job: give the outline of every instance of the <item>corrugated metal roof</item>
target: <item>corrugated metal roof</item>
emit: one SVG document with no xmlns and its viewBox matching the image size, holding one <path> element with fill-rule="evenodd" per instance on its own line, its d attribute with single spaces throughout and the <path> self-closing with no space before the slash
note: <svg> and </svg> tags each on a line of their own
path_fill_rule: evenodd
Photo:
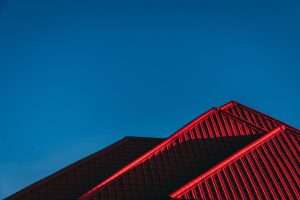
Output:
<svg viewBox="0 0 300 200">
<path fill-rule="evenodd" d="M 193 155 L 184 153 L 186 151 L 191 148 L 190 141 L 196 140 L 206 140 L 216 138 L 260 135 L 265 132 L 264 130 L 248 123 L 231 114 L 218 109 L 214 108 L 194 120 L 176 132 L 162 143 L 146 153 L 107 179 L 100 183 L 94 188 L 82 196 L 80 199 L 147 199 L 151 193 L 161 197 L 176 189 L 169 186 L 175 186 L 169 183 L 184 184 L 183 180 L 190 177 L 188 169 L 193 167 L 191 163 L 198 162 L 198 166 L 199 168 L 199 161 L 193 159 Z M 182 174 L 183 177 L 181 181 L 174 178 L 177 176 L 168 172 L 171 167 L 170 171 Z M 172 151 L 177 151 L 173 156 L 173 162 L 165 162 Z M 190 164 L 183 171 L 186 173 L 181 173 L 182 169 L 179 167 L 186 162 Z M 222 150 L 234 153 L 228 148 Z M 179 155 L 185 155 L 186 159 L 180 157 Z M 206 165 L 205 162 L 200 162 L 200 165 Z M 176 166 L 174 170 L 171 166 L 172 164 Z M 164 179 L 158 179 L 157 177 L 162 177 L 163 175 Z M 153 179 L 149 183 L 147 179 Z M 126 188 L 121 190 L 121 188 L 126 186 Z M 200 150 L 195 153 L 202 152 Z M 128 186 L 133 185 L 132 188 Z M 177 157 L 181 159 L 176 159 Z"/>
<path fill-rule="evenodd" d="M 247 146 L 223 161 L 171 194 L 170 196 L 174 199 L 259 199 L 300 199 L 299 176 L 299 135 L 281 125 L 262 137 Z"/>
<path fill-rule="evenodd" d="M 284 125 L 294 132 L 300 134 L 299 130 L 285 123 L 271 117 L 265 114 L 247 106 L 246 106 L 234 101 L 232 101 L 220 107 L 220 109 L 237 117 L 249 123 L 266 131 L 270 131 L 275 128 L 281 125 Z"/>
<path fill-rule="evenodd" d="M 137 137 L 125 137 L 125 138 L 109 146 L 104 149 L 89 156 L 59 171 L 54 174 L 35 183 L 5 199 L 10 200 L 57 200 L 76 199 L 85 192 L 92 188 L 94 186 L 100 181 L 106 178 L 125 165 L 154 146 L 160 143 L 164 139 Z"/>
<path fill-rule="evenodd" d="M 213 165 L 227 157 L 240 148 L 257 138 L 257 136 L 245 136 L 243 137 L 229 137 L 210 139 L 196 140 L 192 140 L 173 147 L 159 154 L 139 165 L 114 181 L 102 188 L 101 192 L 96 193 L 93 197 L 93 199 L 129 199 L 133 200 L 138 199 L 148 200 L 159 199 L 168 199 L 168 196 L 171 191 L 185 183 L 199 174 L 199 172 L 203 172 Z"/>
<path fill-rule="evenodd" d="M 299 140 L 300 131 L 286 124 L 253 109 L 233 101 L 222 106 L 209 110 L 181 128 L 165 140 L 128 137 L 107 148 L 72 165 L 30 186 L 7 199 L 41 199 L 45 200 L 52 199 L 77 199 L 82 193 L 81 200 L 96 200 L 101 199 L 108 200 L 167 199 L 171 197 L 177 199 L 300 199 L 299 192 Z"/>
</svg>

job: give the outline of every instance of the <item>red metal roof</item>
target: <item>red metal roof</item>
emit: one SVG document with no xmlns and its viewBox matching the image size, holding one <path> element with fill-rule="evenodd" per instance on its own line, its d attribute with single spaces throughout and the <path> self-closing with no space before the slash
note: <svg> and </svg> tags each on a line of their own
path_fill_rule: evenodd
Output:
<svg viewBox="0 0 300 200">
<path fill-rule="evenodd" d="M 174 199 L 262 199 L 300 199 L 299 176 L 299 135 L 281 125 L 262 137 L 253 142 L 199 176 L 169 195 Z"/>
<path fill-rule="evenodd" d="M 122 200 L 185 199 L 300 199 L 299 178 L 299 139 L 300 131 L 288 125 L 262 113 L 237 102 L 232 101 L 220 107 L 211 109 L 184 126 L 165 140 L 130 137 L 125 139 L 42 180 L 9 197 L 8 199 L 58 199 L 76 199 L 81 195 L 80 200 Z"/>
<path fill-rule="evenodd" d="M 266 131 L 270 131 L 275 128 L 281 125 L 284 125 L 294 132 L 300 134 L 299 130 L 285 123 L 273 118 L 272 117 L 265 114 L 247 106 L 234 101 L 232 101 L 220 107 L 220 109 L 237 117 L 249 123 Z"/>
<path fill-rule="evenodd" d="M 101 182 L 95 187 L 79 198 L 82 199 L 116 199 L 116 195 L 118 195 L 124 199 L 145 199 L 150 194 L 163 195 L 175 189 L 167 187 L 164 181 L 184 183 L 174 179 L 175 174 L 168 174 L 168 170 L 163 170 L 164 168 L 169 169 L 172 164 L 179 166 L 186 162 L 188 163 L 190 164 L 196 161 L 190 156 L 187 161 L 183 159 L 176 159 L 171 162 L 168 162 L 168 154 L 174 149 L 176 149 L 177 153 L 173 155 L 175 158 L 183 154 L 187 156 L 184 152 L 190 148 L 189 142 L 195 140 L 206 140 L 216 138 L 260 135 L 265 132 L 264 130 L 251 124 L 246 122 L 246 121 L 220 109 L 213 108 L 174 133 L 174 134 L 160 144 L 117 172 L 107 179 Z M 194 167 L 188 164 L 183 175 L 183 180 L 190 175 L 188 169 Z M 163 180 L 155 180 L 155 176 L 161 176 L 162 170 L 165 174 Z M 122 190 L 120 186 L 125 184 L 126 186 L 133 185 L 134 189 L 127 188 Z M 182 169 L 176 168 L 171 170 L 180 173 Z M 145 181 L 147 177 L 154 179 L 149 182 Z M 140 194 L 137 194 L 139 189 L 140 188 Z M 228 148 L 227 151 L 231 152 Z"/>
<path fill-rule="evenodd" d="M 299 135 L 299 130 L 271 117 L 237 102 L 232 101 L 224 105 L 220 109 L 237 117 L 255 126 L 267 131 L 273 130 L 269 133 L 215 166 L 170 194 L 170 197 L 176 199 L 205 199 L 210 198 L 219 199 L 221 194 L 223 199 L 238 199 L 242 198 L 259 199 L 299 199 Z"/>
<path fill-rule="evenodd" d="M 100 181 L 106 178 L 125 165 L 154 146 L 160 143 L 164 139 L 155 138 L 133 137 L 126 137 L 104 149 L 93 154 L 59 171 L 52 175 L 41 180 L 6 198 L 8 200 L 57 200 L 76 199 L 85 192 L 93 187 Z"/>
</svg>

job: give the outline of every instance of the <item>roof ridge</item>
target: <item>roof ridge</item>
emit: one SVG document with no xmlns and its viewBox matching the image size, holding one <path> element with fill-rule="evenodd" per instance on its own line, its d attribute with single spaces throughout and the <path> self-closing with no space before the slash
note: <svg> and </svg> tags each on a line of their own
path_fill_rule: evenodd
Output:
<svg viewBox="0 0 300 200">
<path fill-rule="evenodd" d="M 111 181 L 116 178 L 123 174 L 130 169 L 138 165 L 151 156 L 161 149 L 164 146 L 172 142 L 183 134 L 185 130 L 189 128 L 200 121 L 201 121 L 205 119 L 212 114 L 219 111 L 215 108 L 211 108 L 211 109 L 204 113 L 198 116 L 193 120 L 188 123 L 181 128 L 179 129 L 165 140 L 144 154 L 115 173 L 103 181 L 101 182 L 90 190 L 83 194 L 79 199 L 82 200 L 90 196 L 93 192 L 98 190 Z"/>
<path fill-rule="evenodd" d="M 202 180 L 215 173 L 221 168 L 224 166 L 229 164 L 250 151 L 255 147 L 256 147 L 262 144 L 271 139 L 276 135 L 284 132 L 286 128 L 285 124 L 280 126 L 278 127 L 273 129 L 273 130 L 247 145 L 243 148 L 237 151 L 237 152 L 218 163 L 205 172 L 199 176 L 190 181 L 189 182 L 173 192 L 169 195 L 171 198 L 175 198 L 189 189 L 196 183 L 197 183 Z"/>
<path fill-rule="evenodd" d="M 176 131 L 166 139 L 162 142 L 133 161 L 122 168 L 106 179 L 101 182 L 91 189 L 82 195 L 82 196 L 78 199 L 83 200 L 90 196 L 96 191 L 97 191 L 105 185 L 125 173 L 129 170 L 140 164 L 153 155 L 162 148 L 169 144 L 178 138 L 183 134 L 184 134 L 186 129 L 188 129 L 195 124 L 200 122 L 208 117 L 212 114 L 217 112 L 218 113 L 224 113 L 246 124 L 255 128 L 256 129 L 261 130 L 265 132 L 269 132 L 268 131 L 256 126 L 249 122 L 231 114 L 225 111 L 226 108 L 228 108 L 239 105 L 243 105 L 238 102 L 234 101 L 229 101 L 229 102 L 221 106 L 216 108 L 214 107 L 209 110 L 206 112 L 198 116 L 188 123 L 186 124 L 181 128 Z M 287 125 L 282 125 L 286 128 L 287 128 Z M 265 116 L 270 117 L 262 113 Z M 280 127 L 276 127 L 278 128 L 282 127 L 281 125 Z M 248 107 L 245 106 L 247 109 Z"/>
<path fill-rule="evenodd" d="M 229 108 L 236 106 L 238 103 L 239 105 L 239 103 L 233 100 L 232 100 L 228 102 L 219 107 L 219 109 L 223 110 Z"/>
<path fill-rule="evenodd" d="M 298 134 L 300 134 L 300 130 L 292 126 L 273 117 L 260 111 L 250 107 L 237 101 L 233 100 L 230 101 L 219 107 L 221 108 L 218 109 L 224 110 L 224 111 L 229 108 L 236 106 L 241 106 L 245 108 L 258 114 L 262 115 L 270 120 L 272 120 L 280 124 L 282 124 L 286 126 L 286 128 L 291 130 L 297 133 Z"/>
</svg>

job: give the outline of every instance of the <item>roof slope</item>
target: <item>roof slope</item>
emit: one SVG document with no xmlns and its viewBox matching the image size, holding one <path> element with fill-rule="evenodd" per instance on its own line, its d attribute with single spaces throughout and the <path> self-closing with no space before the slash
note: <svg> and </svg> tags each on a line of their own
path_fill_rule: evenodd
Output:
<svg viewBox="0 0 300 200">
<path fill-rule="evenodd" d="M 125 165 L 154 146 L 160 143 L 164 139 L 137 137 L 125 137 L 119 141 L 67 167 L 41 180 L 6 198 L 8 200 L 37 200 L 44 199 L 42 200 L 76 199 L 85 192 L 92 188 L 94 186 L 100 181 L 106 178 Z"/>
<path fill-rule="evenodd" d="M 220 107 L 211 109 L 184 126 L 165 140 L 147 138 L 127 137 L 105 149 L 90 156 L 18 192 L 7 199 L 46 199 L 67 199 L 96 200 L 100 199 L 113 200 L 140 200 L 167 199 L 171 197 L 175 199 L 294 199 L 300 199 L 299 178 L 299 139 L 300 131 L 284 123 L 237 102 L 232 101 Z"/>
<path fill-rule="evenodd" d="M 234 101 L 230 101 L 224 105 L 219 108 L 225 112 L 229 113 L 236 117 L 240 118 L 240 119 L 245 121 L 248 123 L 252 124 L 252 125 L 261 129 L 268 132 L 279 126 L 284 125 L 293 132 L 300 134 L 299 130 L 285 123 L 271 117 L 265 114 L 247 106 L 246 106 Z"/>
<path fill-rule="evenodd" d="M 188 170 L 203 165 L 203 162 L 195 159 L 195 155 L 201 152 L 201 145 L 192 145 L 194 140 L 207 140 L 215 138 L 227 138 L 243 136 L 260 135 L 266 131 L 250 124 L 232 114 L 216 108 L 213 108 L 180 129 L 163 142 L 123 168 L 105 180 L 101 182 L 95 187 L 83 195 L 80 199 L 146 199 L 153 194 L 157 195 L 156 198 L 160 198 L 165 197 L 177 187 L 171 183 L 182 184 L 189 178 L 192 178 L 192 175 L 196 176 L 196 174 L 189 174 L 194 170 Z M 227 148 L 228 153 L 232 153 L 239 148 Z M 182 176 L 179 181 L 175 178 L 178 173 Z M 192 146 L 197 147 L 196 151 L 191 151 Z M 219 161 L 216 156 L 211 156 L 215 161 Z M 225 158 L 230 154 L 225 154 L 221 159 Z M 176 166 L 173 169 L 172 165 Z M 179 155 L 185 155 L 182 157 Z"/>
<path fill-rule="evenodd" d="M 251 194 L 253 197 L 261 199 L 280 198 L 282 199 L 287 198 L 292 199 L 296 197 L 299 198 L 299 167 L 295 167 L 299 162 L 299 130 L 271 117 L 237 102 L 232 101 L 219 108 L 223 111 L 234 116 L 239 118 L 244 121 L 266 131 L 271 131 L 268 135 L 277 132 L 285 135 L 277 140 L 281 145 L 281 149 L 277 146 L 273 147 L 276 149 L 272 153 L 276 152 L 277 159 L 287 160 L 282 156 L 288 156 L 289 160 L 293 159 L 295 168 L 291 169 L 292 163 L 284 163 L 286 168 L 275 168 L 280 169 L 282 173 L 275 177 L 277 182 L 276 187 L 273 183 L 272 187 L 277 188 L 281 183 L 281 187 L 285 186 L 287 196 L 283 197 L 281 191 L 281 196 L 278 196 L 278 192 L 272 193 L 272 195 L 264 194 L 265 195 L 258 194 L 258 190 L 255 190 L 255 194 L 249 192 L 249 188 L 247 188 L 247 194 L 243 194 L 244 195 Z M 237 194 L 232 194 L 228 193 L 228 190 L 233 192 L 236 191 L 238 195 L 242 195 L 240 188 L 237 187 L 239 185 L 231 184 L 232 180 L 227 181 L 228 176 L 225 169 L 222 175 L 218 174 L 214 176 L 215 171 L 223 169 L 223 168 L 230 159 L 238 159 L 239 153 L 232 154 L 233 155 L 204 173 L 199 176 L 178 189 L 169 196 L 175 199 L 201 199 L 205 197 L 211 197 L 211 190 L 214 190 L 215 194 L 220 195 L 220 190 L 223 196 L 225 194 L 227 199 L 238 198 L 244 198 L 245 196 L 231 196 Z M 240 170 L 254 176 L 247 179 L 252 181 L 244 184 L 247 186 L 256 184 L 253 180 L 258 179 L 263 179 L 258 177 L 260 175 L 251 171 L 253 167 L 257 166 L 273 170 L 274 172 L 273 166 L 275 166 L 272 161 L 268 160 L 268 162 L 272 162 L 272 166 L 266 166 L 265 163 L 256 163 L 255 166 L 252 162 L 250 174 L 249 169 L 243 160 L 236 161 L 245 168 L 235 168 L 236 170 Z M 283 181 L 282 177 L 289 176 L 286 171 L 293 172 L 294 179 L 288 179 L 290 182 L 290 187 L 288 188 Z M 205 182 L 203 178 L 210 175 L 214 177 Z M 260 182 L 258 188 L 268 188 Z M 237 186 L 230 190 L 223 185 L 226 183 L 228 187 Z M 269 182 L 271 180 L 266 180 L 265 184 L 270 187 Z M 249 165 L 248 156 L 245 162 Z M 206 192 L 207 193 L 198 193 L 203 191 L 204 187 Z M 253 143 L 258 144 L 261 139 Z M 264 177 L 273 177 L 268 174 Z M 248 147 L 247 147 L 240 151 L 245 151 Z M 219 198 L 219 196 L 215 196 L 212 198 Z M 238 175 L 242 172 L 238 171 Z M 281 179 L 277 178 L 281 175 Z M 265 172 L 270 174 L 270 171 Z M 288 189 L 293 190 L 293 193 Z M 284 126 L 285 131 L 282 130 Z M 279 152 L 283 150 L 285 152 Z M 291 155 L 290 152 L 294 152 Z M 223 187 L 221 189 L 217 187 Z M 246 180 L 244 177 L 243 181 Z M 265 138 L 270 138 L 270 136 Z M 291 143 L 286 143 L 290 141 Z M 203 186 L 202 181 L 204 181 Z M 207 188 L 212 186 L 212 188 Z M 268 157 L 264 159 L 270 158 Z M 232 167 L 230 167 L 231 171 Z"/>
<path fill-rule="evenodd" d="M 281 125 L 226 159 L 198 177 L 174 192 L 170 196 L 174 199 L 224 199 L 300 199 L 300 190 L 299 185 L 300 181 L 299 164 L 299 135 Z"/>
</svg>

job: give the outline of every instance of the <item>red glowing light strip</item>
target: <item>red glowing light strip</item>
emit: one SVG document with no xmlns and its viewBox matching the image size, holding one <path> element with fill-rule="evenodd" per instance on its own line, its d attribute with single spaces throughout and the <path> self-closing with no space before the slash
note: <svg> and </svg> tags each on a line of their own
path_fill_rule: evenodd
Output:
<svg viewBox="0 0 300 200">
<path fill-rule="evenodd" d="M 223 168 L 235 160 L 247 153 L 255 147 L 260 145 L 270 139 L 274 136 L 282 132 L 286 129 L 286 125 L 282 125 L 278 127 L 277 127 L 267 134 L 261 137 L 255 141 L 251 143 L 244 148 L 238 151 L 238 152 L 226 159 L 217 164 L 209 170 L 203 174 L 199 176 L 185 185 L 169 195 L 172 198 L 176 198 L 180 197 L 183 193 L 192 188 L 193 186 L 214 173 Z"/>
<path fill-rule="evenodd" d="M 78 200 L 82 200 L 86 199 L 91 196 L 95 192 L 114 179 L 118 177 L 126 172 L 132 168 L 139 165 L 141 163 L 150 157 L 166 145 L 173 142 L 175 140 L 183 134 L 185 133 L 185 130 L 190 128 L 201 121 L 205 119 L 212 114 L 218 111 L 216 110 L 218 109 L 213 108 L 198 117 L 187 124 L 182 128 L 178 130 L 172 135 L 167 139 L 149 151 L 121 169 L 108 178 L 101 182 L 90 190 L 82 195 Z"/>
</svg>

